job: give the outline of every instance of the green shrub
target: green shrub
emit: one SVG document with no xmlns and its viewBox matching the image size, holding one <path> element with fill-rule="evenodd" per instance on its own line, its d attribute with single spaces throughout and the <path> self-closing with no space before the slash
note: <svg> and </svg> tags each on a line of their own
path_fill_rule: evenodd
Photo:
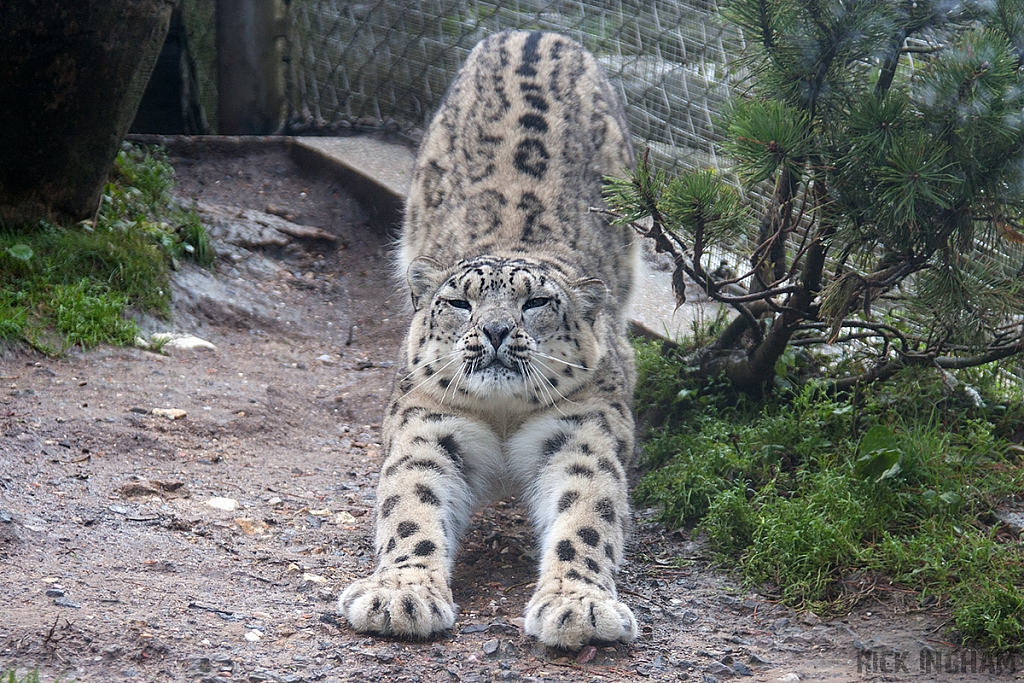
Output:
<svg viewBox="0 0 1024 683">
<path fill-rule="evenodd" d="M 871 572 L 937 598 L 952 609 L 953 622 L 966 639 L 1002 650 L 1024 650 L 1024 558 L 1012 535 L 1004 531 L 993 514 L 994 506 L 1024 491 L 1024 475 L 1019 448 L 1005 440 L 1016 428 L 1005 425 L 1006 416 L 1024 416 L 1020 400 L 994 394 L 995 382 L 970 385 L 944 372 L 913 370 L 851 396 L 832 397 L 811 385 L 759 402 L 735 403 L 729 395 L 714 397 L 714 387 L 704 387 L 683 402 L 671 393 L 678 384 L 668 362 L 660 367 L 648 348 L 639 352 L 641 363 L 658 370 L 642 374 L 637 396 L 669 399 L 672 418 L 646 441 L 641 466 L 645 471 L 634 494 L 641 503 L 658 505 L 666 525 L 701 527 L 718 560 L 737 569 L 751 587 L 776 594 L 785 604 L 834 612 L 850 604 L 841 579 L 852 571 Z"/>
</svg>

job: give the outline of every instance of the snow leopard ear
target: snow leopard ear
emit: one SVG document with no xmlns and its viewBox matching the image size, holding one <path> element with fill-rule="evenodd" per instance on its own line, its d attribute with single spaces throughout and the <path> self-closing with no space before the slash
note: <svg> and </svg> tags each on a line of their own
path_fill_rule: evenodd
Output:
<svg viewBox="0 0 1024 683">
<path fill-rule="evenodd" d="M 444 271 L 443 266 L 437 261 L 427 256 L 419 256 L 412 261 L 407 271 L 407 279 L 409 284 L 413 306 L 416 311 L 420 310 L 425 298 L 431 296 L 440 284 Z"/>
<path fill-rule="evenodd" d="M 589 323 L 593 323 L 604 304 L 608 293 L 607 287 L 603 281 L 595 278 L 588 278 L 571 283 L 570 288 L 582 316 Z"/>
</svg>

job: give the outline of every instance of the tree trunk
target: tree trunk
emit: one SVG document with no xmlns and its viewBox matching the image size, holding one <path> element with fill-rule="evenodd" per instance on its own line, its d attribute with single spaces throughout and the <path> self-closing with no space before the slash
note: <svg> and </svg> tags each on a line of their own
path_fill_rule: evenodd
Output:
<svg viewBox="0 0 1024 683">
<path fill-rule="evenodd" d="M 0 221 L 25 222 L 44 218 L 79 220 L 93 215 L 115 156 L 133 118 L 168 29 L 174 0 L 13 0 L 4 4 L 0 26 L 0 143 Z"/>
</svg>

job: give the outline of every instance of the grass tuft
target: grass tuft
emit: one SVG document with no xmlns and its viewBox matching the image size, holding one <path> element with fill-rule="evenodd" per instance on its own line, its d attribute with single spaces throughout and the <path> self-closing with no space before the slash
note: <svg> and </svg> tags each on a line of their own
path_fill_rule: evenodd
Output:
<svg viewBox="0 0 1024 683">
<path fill-rule="evenodd" d="M 18 676 L 16 669 L 13 669 L 0 673 L 0 683 L 40 683 L 40 676 L 38 670 L 30 671 L 21 676 Z"/>
<path fill-rule="evenodd" d="M 216 258 L 205 229 L 195 212 L 181 208 L 172 198 L 173 170 L 160 150 L 148 151 L 126 143 L 115 160 L 110 181 L 105 187 L 95 221 L 85 221 L 75 226 L 58 226 L 43 220 L 33 225 L 0 226 L 0 342 L 24 342 L 46 354 L 57 354 L 75 345 L 87 348 L 102 344 L 132 345 L 138 333 L 131 312 L 152 312 L 165 317 L 170 313 L 170 272 L 184 257 L 210 267 Z"/>
</svg>

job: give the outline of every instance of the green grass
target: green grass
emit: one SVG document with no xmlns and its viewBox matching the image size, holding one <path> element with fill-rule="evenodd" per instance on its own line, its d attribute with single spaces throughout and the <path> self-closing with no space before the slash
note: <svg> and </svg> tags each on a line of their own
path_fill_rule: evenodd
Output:
<svg viewBox="0 0 1024 683">
<path fill-rule="evenodd" d="M 39 676 L 37 671 L 28 673 L 19 678 L 14 670 L 0 672 L 0 683 L 39 683 Z"/>
<path fill-rule="evenodd" d="M 24 673 L 22 676 L 18 676 L 16 670 L 11 670 L 0 673 L 0 683 L 40 683 L 40 676 L 38 670 L 35 670 Z"/>
<path fill-rule="evenodd" d="M 185 257 L 209 267 L 215 258 L 207 233 L 194 211 L 185 210 L 172 201 L 173 170 L 161 152 L 125 145 L 118 155 L 94 221 L 86 221 L 74 226 L 60 226 L 44 221 L 32 225 L 0 226 L 0 341 L 23 342 L 47 354 L 58 354 L 75 345 L 88 348 L 101 344 L 132 345 L 138 333 L 131 312 L 153 312 L 164 317 L 170 313 L 170 271 Z"/>
<path fill-rule="evenodd" d="M 1017 538 L 994 517 L 994 506 L 1024 491 L 1021 451 L 1005 438 L 1024 423 L 1024 406 L 1019 397 L 999 396 L 991 379 L 975 371 L 970 378 L 975 388 L 937 371 L 913 370 L 851 396 L 828 396 L 823 389 L 810 384 L 761 402 L 735 396 L 715 383 L 696 384 L 680 378 L 678 361 L 662 356 L 656 346 L 637 342 L 639 382 L 636 401 L 642 412 L 659 417 L 647 436 L 642 464 L 646 472 L 635 491 L 639 503 L 658 505 L 666 525 L 702 529 L 721 564 L 734 568 L 749 585 L 772 594 L 788 605 L 835 614 L 847 609 L 859 596 L 842 581 L 852 572 L 865 572 L 934 597 L 964 639 L 1003 651 L 1024 651 L 1024 556 Z"/>
</svg>

